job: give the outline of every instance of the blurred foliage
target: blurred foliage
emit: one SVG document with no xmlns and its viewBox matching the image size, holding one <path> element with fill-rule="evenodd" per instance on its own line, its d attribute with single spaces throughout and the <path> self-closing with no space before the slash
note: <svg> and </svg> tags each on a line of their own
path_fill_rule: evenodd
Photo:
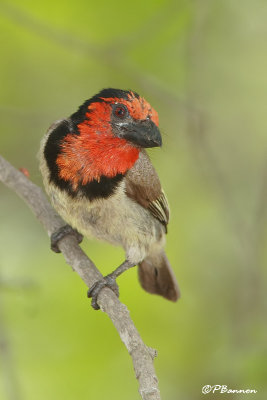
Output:
<svg viewBox="0 0 267 400">
<path fill-rule="evenodd" d="M 36 155 L 41 137 L 54 120 L 70 115 L 85 100 L 104 87 L 130 88 L 142 94 L 159 112 L 164 148 L 151 151 L 151 158 L 158 171 L 169 199 L 172 213 L 167 243 L 167 252 L 180 283 L 182 298 L 176 305 L 143 292 L 138 283 L 135 270 L 130 271 L 119 279 L 121 299 L 130 309 L 132 318 L 146 343 L 158 349 L 159 355 L 155 362 L 163 399 L 200 399 L 202 385 L 227 384 L 230 389 L 258 389 L 257 399 L 267 399 L 266 376 L 267 365 L 266 330 L 266 286 L 267 242 L 266 220 L 267 210 L 267 122 L 266 118 L 267 90 L 266 68 L 267 4 L 262 0 L 172 1 L 162 0 L 126 2 L 119 0 L 94 2 L 89 0 L 36 2 L 32 0 L 0 2 L 1 61 L 0 122 L 1 126 L 0 153 L 16 166 L 29 168 L 32 181 L 41 184 Z M 86 297 L 86 287 L 64 262 L 63 257 L 49 252 L 49 240 L 28 209 L 16 196 L 0 185 L 0 311 L 1 371 L 0 398 L 5 400 L 104 399 L 138 399 L 137 387 L 130 359 L 110 321 L 100 312 L 93 311 Z M 83 247 L 103 273 L 110 271 L 124 258 L 121 250 L 92 240 L 83 242 Z M 219 398 L 240 399 L 245 396 L 228 394 Z"/>
</svg>

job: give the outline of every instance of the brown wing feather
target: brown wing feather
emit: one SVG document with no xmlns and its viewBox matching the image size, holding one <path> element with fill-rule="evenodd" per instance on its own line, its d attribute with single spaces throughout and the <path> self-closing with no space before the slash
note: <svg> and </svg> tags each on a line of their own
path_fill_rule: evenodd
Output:
<svg viewBox="0 0 267 400">
<path fill-rule="evenodd" d="M 143 149 L 140 153 L 139 158 L 131 170 L 129 170 L 126 176 L 126 194 L 131 198 L 150 211 L 152 215 L 156 218 L 166 227 L 169 221 L 169 208 L 167 199 L 161 187 L 160 180 L 148 156 Z"/>
</svg>

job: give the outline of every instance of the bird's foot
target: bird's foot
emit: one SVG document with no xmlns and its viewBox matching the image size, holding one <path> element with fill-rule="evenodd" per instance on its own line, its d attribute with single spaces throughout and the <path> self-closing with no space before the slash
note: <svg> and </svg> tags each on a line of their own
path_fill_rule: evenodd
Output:
<svg viewBox="0 0 267 400">
<path fill-rule="evenodd" d="M 62 252 L 59 249 L 58 244 L 61 239 L 68 235 L 74 235 L 79 243 L 81 243 L 83 239 L 83 235 L 82 235 L 77 231 L 74 229 L 69 225 L 64 225 L 52 234 L 50 239 L 51 241 L 51 248 L 54 252 L 58 253 Z"/>
<path fill-rule="evenodd" d="M 110 274 L 95 282 L 89 290 L 88 289 L 87 296 L 88 298 L 92 298 L 92 302 L 91 303 L 92 307 L 96 310 L 99 310 L 100 308 L 97 302 L 97 299 L 100 292 L 104 287 L 108 287 L 109 288 L 115 293 L 118 298 L 119 296 L 119 288 L 116 282 L 116 278 Z"/>
</svg>

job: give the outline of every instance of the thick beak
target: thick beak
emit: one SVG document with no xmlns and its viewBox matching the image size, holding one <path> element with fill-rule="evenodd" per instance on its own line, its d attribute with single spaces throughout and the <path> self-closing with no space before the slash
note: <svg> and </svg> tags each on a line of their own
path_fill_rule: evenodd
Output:
<svg viewBox="0 0 267 400">
<path fill-rule="evenodd" d="M 125 129 L 123 137 L 138 146 L 143 148 L 160 147 L 162 144 L 162 140 L 160 132 L 157 126 L 150 120 L 146 120 L 139 122 L 133 122 L 127 126 L 127 130 Z"/>
</svg>

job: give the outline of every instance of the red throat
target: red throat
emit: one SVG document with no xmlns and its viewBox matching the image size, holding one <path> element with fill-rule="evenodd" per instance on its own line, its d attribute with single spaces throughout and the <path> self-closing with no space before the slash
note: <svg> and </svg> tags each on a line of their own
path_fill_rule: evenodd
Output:
<svg viewBox="0 0 267 400">
<path fill-rule="evenodd" d="M 111 128 L 109 122 L 101 120 L 97 127 L 88 119 L 77 126 L 81 135 L 67 134 L 61 147 L 61 152 L 58 156 L 56 161 L 59 168 L 59 174 L 62 179 L 72 182 L 73 189 L 75 190 L 79 184 L 85 185 L 93 180 L 99 181 L 102 176 L 113 178 L 118 174 L 125 174 L 134 164 L 138 158 L 139 154 L 139 149 L 133 146 L 124 139 L 112 136 Z"/>
</svg>

